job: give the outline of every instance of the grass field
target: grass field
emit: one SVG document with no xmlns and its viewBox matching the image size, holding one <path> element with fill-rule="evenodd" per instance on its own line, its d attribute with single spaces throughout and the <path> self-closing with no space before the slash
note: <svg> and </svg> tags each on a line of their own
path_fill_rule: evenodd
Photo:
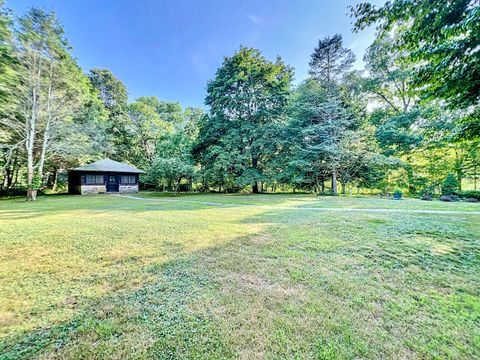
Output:
<svg viewBox="0 0 480 360">
<path fill-rule="evenodd" d="M 168 198 L 152 193 L 140 193 L 145 200 L 113 196 L 42 196 L 35 204 L 20 199 L 0 200 L 0 359 L 41 358 L 101 359 L 174 358 L 234 358 L 257 359 L 300 358 L 339 359 L 460 358 L 480 358 L 480 204 L 449 203 L 369 198 L 319 197 L 305 195 L 202 195 Z"/>
</svg>

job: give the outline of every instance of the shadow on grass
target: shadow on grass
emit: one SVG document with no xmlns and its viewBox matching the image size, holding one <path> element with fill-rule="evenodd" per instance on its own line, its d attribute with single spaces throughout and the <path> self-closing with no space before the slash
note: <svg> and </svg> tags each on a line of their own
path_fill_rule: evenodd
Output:
<svg viewBox="0 0 480 360">
<path fill-rule="evenodd" d="M 479 311 L 476 274 L 479 268 L 479 246 L 475 232 L 457 227 L 455 218 L 413 214 L 398 216 L 382 214 L 329 214 L 268 210 L 237 221 L 241 224 L 266 224 L 265 230 L 242 237 L 232 238 L 220 244 L 184 255 L 179 248 L 176 260 L 139 267 L 135 272 L 142 281 L 94 299 L 80 299 L 76 315 L 66 322 L 5 338 L 0 343 L 0 353 L 4 359 L 28 358 L 43 355 L 64 358 L 107 358 L 111 357 L 178 358 L 238 358 L 241 345 L 263 342 L 254 356 L 286 357 L 301 354 L 307 357 L 337 356 L 342 358 L 377 357 L 469 357 L 479 351 L 474 334 Z M 136 214 L 152 210 L 178 210 L 178 203 L 161 209 L 131 199 L 132 208 L 124 209 L 131 204 L 122 199 L 123 208 L 112 206 L 111 211 L 132 211 Z M 104 281 L 125 284 L 125 270 L 121 268 Z M 208 205 L 189 206 L 183 210 L 212 209 Z M 81 281 L 96 281 L 95 277 Z M 439 243 L 445 246 L 436 251 Z"/>
<path fill-rule="evenodd" d="M 216 323 L 216 316 L 205 304 L 213 300 L 210 293 L 218 286 L 207 273 L 198 268 L 198 259 L 192 255 L 162 264 L 155 264 L 141 270 L 142 276 L 155 279 L 143 284 L 139 288 L 127 291 L 117 291 L 100 298 L 77 300 L 84 304 L 77 315 L 68 321 L 5 338 L 0 341 L 0 359 L 27 359 L 46 353 L 54 356 L 74 358 L 107 358 L 121 354 L 132 357 L 137 351 L 150 358 L 177 358 L 181 357 L 198 358 L 198 356 L 214 358 L 226 358 L 233 357 L 233 351 Z M 114 282 L 119 280 L 114 277 L 109 280 Z M 115 277 L 122 278 L 121 271 Z"/>
</svg>

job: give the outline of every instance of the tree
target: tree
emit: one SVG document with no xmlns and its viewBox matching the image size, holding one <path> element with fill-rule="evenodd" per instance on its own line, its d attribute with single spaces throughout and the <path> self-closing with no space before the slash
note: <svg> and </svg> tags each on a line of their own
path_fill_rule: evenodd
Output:
<svg viewBox="0 0 480 360">
<path fill-rule="evenodd" d="M 477 190 L 478 186 L 478 181 L 480 174 L 480 140 L 470 141 L 469 144 L 466 144 L 467 152 L 465 163 L 465 171 L 466 175 L 470 177 L 473 181 L 474 190 Z"/>
<path fill-rule="evenodd" d="M 217 71 L 214 79 L 207 84 L 206 104 L 211 107 L 209 114 L 201 124 L 198 142 L 195 149 L 204 170 L 209 173 L 220 167 L 227 174 L 233 177 L 236 185 L 241 187 L 251 185 L 253 193 L 259 193 L 259 184 L 264 178 L 268 155 L 274 151 L 275 141 L 275 124 L 281 121 L 288 97 L 292 75 L 291 69 L 279 58 L 274 62 L 267 61 L 258 50 L 242 47 L 231 57 L 225 58 L 223 64 Z"/>
<path fill-rule="evenodd" d="M 308 106 L 313 105 L 313 113 L 309 125 L 303 129 L 304 137 L 309 143 L 307 147 L 309 151 L 322 153 L 323 160 L 331 175 L 332 193 L 337 195 L 337 179 L 340 155 L 340 149 L 341 139 L 346 130 L 353 129 L 356 119 L 350 106 L 342 91 L 342 84 L 355 59 L 352 51 L 343 47 L 342 38 L 339 34 L 319 40 L 317 47 L 312 55 L 310 63 L 310 74 L 317 81 L 319 86 L 324 92 L 324 97 L 322 101 L 307 102 Z"/>
<path fill-rule="evenodd" d="M 455 195 L 458 193 L 459 189 L 459 184 L 456 178 L 453 174 L 448 174 L 446 178 L 444 180 L 442 184 L 442 195 Z"/>
<path fill-rule="evenodd" d="M 175 127 L 180 126 L 182 122 L 183 118 L 183 114 L 181 105 L 177 102 L 161 101 L 155 96 L 145 96 L 137 99 L 137 101 L 143 103 L 147 105 L 155 111 L 162 120 L 171 124 Z"/>
<path fill-rule="evenodd" d="M 355 60 L 355 56 L 351 50 L 343 47 L 343 40 L 341 35 L 337 34 L 332 37 L 327 37 L 318 41 L 318 45 L 311 56 L 310 67 L 310 75 L 321 83 L 328 87 L 334 84 L 339 84 L 348 70 L 350 70 Z"/>
<path fill-rule="evenodd" d="M 332 183 L 332 193 L 337 195 L 337 176 L 343 168 L 344 180 L 347 181 L 348 173 L 353 177 L 352 169 L 347 171 L 347 161 L 353 160 L 347 154 L 353 155 L 347 146 L 359 143 L 352 141 L 349 145 L 349 141 L 353 139 L 353 131 L 358 131 L 359 127 L 353 112 L 349 107 L 342 103 L 339 97 L 330 95 L 329 91 L 325 89 L 319 81 L 311 79 L 300 85 L 295 93 L 290 108 L 290 120 L 287 130 L 287 136 L 289 147 L 288 157 L 292 160 L 288 169 L 293 172 L 297 182 L 309 183 L 319 191 L 323 191 L 323 184 L 327 176 L 331 177 Z"/>
<path fill-rule="evenodd" d="M 367 49 L 364 59 L 368 76 L 362 79 L 362 91 L 372 96 L 371 100 L 379 106 L 387 109 L 396 114 L 409 112 L 417 103 L 414 91 L 410 88 L 414 75 L 412 67 L 401 60 L 402 52 L 395 46 L 394 35 L 389 34 L 375 40 Z"/>
<path fill-rule="evenodd" d="M 353 31 L 359 31 L 374 23 L 378 24 L 378 38 L 386 37 L 392 30 L 401 29 L 393 46 L 401 52 L 402 60 L 413 65 L 415 73 L 411 80 L 416 90 L 424 100 L 430 101 L 445 100 L 451 108 L 464 110 L 465 131 L 462 136 L 478 136 L 479 125 L 480 65 L 480 8 L 478 0 L 457 0 L 453 1 L 435 0 L 428 1 L 416 0 L 395 0 L 386 2 L 383 6 L 377 7 L 367 2 L 359 4 L 351 8 L 351 13 L 356 19 Z"/>
<path fill-rule="evenodd" d="M 376 135 L 383 154 L 396 157 L 404 161 L 401 167 L 406 173 L 409 192 L 414 193 L 423 188 L 430 192 L 440 184 L 442 179 L 445 175 L 445 168 L 449 165 L 446 157 L 440 154 L 450 153 L 449 149 L 456 146 L 451 136 L 454 114 L 440 102 L 422 102 L 414 85 L 416 72 L 414 64 L 405 60 L 406 50 L 399 48 L 397 42 L 405 30 L 400 26 L 377 38 L 368 49 L 364 58 L 368 75 L 362 79 L 361 89 L 369 98 L 374 109 L 370 115 L 370 121 L 376 128 Z M 457 172 L 460 177 L 462 172 Z"/>
<path fill-rule="evenodd" d="M 12 32 L 11 30 L 13 21 L 8 10 L 4 8 L 4 4 L 3 0 L 0 0 L 0 76 L 1 80 L 0 89 L 0 111 L 3 116 L 7 115 L 11 111 L 12 107 L 8 105 L 16 102 L 14 94 L 14 89 L 18 88 L 18 73 L 16 68 L 17 64 L 17 60 L 15 57 L 13 46 Z"/>
<path fill-rule="evenodd" d="M 18 173 L 20 156 L 23 147 L 22 134 L 16 132 L 9 120 L 13 117 L 18 109 L 18 98 L 16 95 L 19 87 L 18 62 L 15 56 L 11 29 L 13 21 L 8 10 L 4 8 L 3 1 L 0 1 L 0 77 L 1 81 L 0 86 L 0 163 L 2 170 L 3 179 L 0 185 L 0 189 L 8 189 L 14 185 Z"/>
<path fill-rule="evenodd" d="M 130 122 L 127 112 L 128 93 L 126 87 L 120 80 L 116 78 L 110 70 L 95 68 L 90 71 L 89 78 L 93 88 L 97 91 L 98 97 L 103 104 L 108 114 L 106 130 L 112 140 L 113 144 L 111 151 L 106 155 L 120 161 L 122 161 L 128 158 L 129 150 L 131 146 L 130 141 L 130 134 L 129 130 Z"/>
<path fill-rule="evenodd" d="M 157 185 L 162 185 L 166 182 L 173 185 L 174 193 L 177 194 L 180 183 L 183 178 L 189 180 L 193 178 L 195 174 L 195 168 L 190 163 L 179 158 L 175 157 L 175 158 L 157 158 L 148 172 L 148 180 Z"/>
<path fill-rule="evenodd" d="M 145 98 L 140 98 L 135 102 L 128 105 L 128 115 L 130 119 L 130 132 L 131 130 L 130 140 L 129 159 L 140 166 L 147 168 L 151 166 L 155 157 L 155 147 L 158 138 L 168 132 L 172 131 L 172 125 L 161 118 L 149 101 L 145 101 Z"/>
<path fill-rule="evenodd" d="M 19 62 L 18 70 L 21 81 L 21 87 L 18 95 L 19 99 L 19 109 L 17 115 L 2 122 L 12 130 L 21 136 L 21 142 L 25 147 L 27 162 L 27 179 L 28 199 L 35 200 L 34 178 L 44 179 L 44 168 L 47 158 L 52 155 L 53 144 L 64 121 L 71 118 L 83 105 L 88 89 L 88 81 L 69 53 L 69 46 L 64 37 L 63 30 L 54 13 L 33 8 L 24 16 L 19 19 L 19 25 L 16 31 L 15 55 Z"/>
</svg>

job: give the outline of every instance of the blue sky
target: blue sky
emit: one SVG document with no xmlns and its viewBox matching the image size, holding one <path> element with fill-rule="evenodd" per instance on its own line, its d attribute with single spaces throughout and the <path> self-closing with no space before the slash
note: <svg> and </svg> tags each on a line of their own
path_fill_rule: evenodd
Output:
<svg viewBox="0 0 480 360">
<path fill-rule="evenodd" d="M 93 67 L 108 68 L 127 85 L 130 102 L 139 96 L 154 95 L 163 100 L 179 101 L 184 106 L 203 106 L 206 84 L 221 64 L 224 56 L 229 56 L 242 45 L 259 48 L 267 58 L 273 60 L 279 54 L 286 63 L 294 67 L 296 83 L 307 76 L 309 58 L 319 39 L 337 33 L 343 34 L 345 45 L 353 50 L 357 56 L 356 68 L 361 68 L 364 50 L 373 41 L 373 28 L 354 35 L 351 31 L 351 22 L 347 6 L 360 1 L 356 0 L 214 0 L 206 1 L 190 0 L 7 0 L 6 5 L 20 15 L 33 6 L 55 10 L 64 26 L 67 37 L 80 66 L 87 71 Z"/>
</svg>

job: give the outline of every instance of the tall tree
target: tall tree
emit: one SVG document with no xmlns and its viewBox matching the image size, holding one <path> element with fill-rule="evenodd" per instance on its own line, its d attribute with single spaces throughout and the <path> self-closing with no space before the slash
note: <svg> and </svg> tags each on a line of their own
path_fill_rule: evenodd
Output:
<svg viewBox="0 0 480 360">
<path fill-rule="evenodd" d="M 423 99 L 431 101 L 444 100 L 453 108 L 465 110 L 464 119 L 466 123 L 462 136 L 477 136 L 480 132 L 479 111 L 480 89 L 480 3 L 476 0 L 454 0 L 450 1 L 438 0 L 392 0 L 379 7 L 367 2 L 352 7 L 352 14 L 356 19 L 354 30 L 359 31 L 374 23 L 378 23 L 378 37 L 387 36 L 392 30 L 403 29 L 395 40 L 395 47 L 401 50 L 403 60 L 415 65 L 415 75 L 412 79 L 416 89 Z"/>
<path fill-rule="evenodd" d="M 32 8 L 27 14 L 19 19 L 19 25 L 16 33 L 15 54 L 19 62 L 19 74 L 22 86 L 19 93 L 19 116 L 9 119 L 9 127 L 22 136 L 22 142 L 25 147 L 27 162 L 27 178 L 28 198 L 34 201 L 36 193 L 34 187 L 43 181 L 44 169 L 47 156 L 51 155 L 52 145 L 57 131 L 65 120 L 72 117 L 82 106 L 88 89 L 88 81 L 69 53 L 70 48 L 64 37 L 63 29 L 56 17 L 55 13 Z"/>
<path fill-rule="evenodd" d="M 154 110 L 163 121 L 170 123 L 175 127 L 179 126 L 182 122 L 183 118 L 182 107 L 178 102 L 162 101 L 154 96 L 144 96 L 137 99 L 138 102 L 141 102 L 147 105 Z"/>
<path fill-rule="evenodd" d="M 17 67 L 18 63 L 13 50 L 12 27 L 13 20 L 8 10 L 4 8 L 4 3 L 0 0 L 0 161 L 2 181 L 0 183 L 0 189 L 10 188 L 14 183 L 15 174 L 18 173 L 19 161 L 19 156 L 23 148 L 22 133 L 17 133 L 15 128 L 12 128 L 12 124 L 9 120 L 16 115 L 18 108 L 18 97 L 19 79 Z"/>
<path fill-rule="evenodd" d="M 163 135 L 172 131 L 173 127 L 170 123 L 162 119 L 153 106 L 149 98 L 140 98 L 136 101 L 128 105 L 128 115 L 130 119 L 130 127 L 131 133 L 130 138 L 129 159 L 140 166 L 147 168 L 152 165 L 155 155 L 155 148 L 157 140 Z"/>
<path fill-rule="evenodd" d="M 378 106 L 389 109 L 393 113 L 397 114 L 402 113 L 406 113 L 412 109 L 417 103 L 417 98 L 411 86 L 414 76 L 414 72 L 411 65 L 402 61 L 402 52 L 395 45 L 394 36 L 389 34 L 377 39 L 367 48 L 364 59 L 368 76 L 362 80 L 362 90 L 367 94 L 371 95 L 372 101 Z"/>
<path fill-rule="evenodd" d="M 341 35 L 337 34 L 332 37 L 328 37 L 319 40 L 318 44 L 311 56 L 310 64 L 310 75 L 321 83 L 326 87 L 330 87 L 332 85 L 337 85 L 342 81 L 344 76 L 351 68 L 355 60 L 355 56 L 351 50 L 343 47 L 343 40 Z"/>
<path fill-rule="evenodd" d="M 274 150 L 275 142 L 274 134 L 275 130 L 275 124 L 280 121 L 288 98 L 292 76 L 292 70 L 281 61 L 280 57 L 274 62 L 267 61 L 258 50 L 242 47 L 231 57 L 225 58 L 223 64 L 217 71 L 214 79 L 207 84 L 207 92 L 206 103 L 210 108 L 210 112 L 200 130 L 199 139 L 197 150 L 203 152 L 202 161 L 204 166 L 211 169 L 215 168 L 221 163 L 226 172 L 234 175 L 235 183 L 242 187 L 248 185 L 252 186 L 252 193 L 259 193 L 259 184 L 264 178 L 264 171 L 268 154 Z"/>
<path fill-rule="evenodd" d="M 324 90 L 325 96 L 323 101 L 314 106 L 319 113 L 315 115 L 316 121 L 309 130 L 310 134 L 308 137 L 313 142 L 310 146 L 310 150 L 318 150 L 324 152 L 331 176 L 332 187 L 332 193 L 337 195 L 337 179 L 339 163 L 340 150 L 339 146 L 341 137 L 344 133 L 344 131 L 354 126 L 355 120 L 346 99 L 342 97 L 342 90 L 341 86 L 345 78 L 352 66 L 355 59 L 353 52 L 349 49 L 343 47 L 343 41 L 341 36 L 337 34 L 332 37 L 327 37 L 320 40 L 311 57 L 310 66 L 310 74 Z"/>
<path fill-rule="evenodd" d="M 110 70 L 95 68 L 90 71 L 89 77 L 92 85 L 97 91 L 98 96 L 107 110 L 108 114 L 106 131 L 112 138 L 113 144 L 112 151 L 108 156 L 118 160 L 124 160 L 128 155 L 130 147 L 130 136 L 129 127 L 130 121 L 127 113 L 128 93 L 124 84 L 118 79 L 114 75 Z"/>
<path fill-rule="evenodd" d="M 337 176 L 342 173 L 344 182 L 353 178 L 353 163 L 358 163 L 358 160 L 353 160 L 355 151 L 352 146 L 347 146 L 349 142 L 353 145 L 361 143 L 353 140 L 354 136 L 353 131 L 359 131 L 359 125 L 356 120 L 354 111 L 348 106 L 342 102 L 339 96 L 332 96 L 330 91 L 323 87 L 321 83 L 314 79 L 310 79 L 299 86 L 294 95 L 290 108 L 290 121 L 287 127 L 287 139 L 289 151 L 287 155 L 290 159 L 289 167 L 299 183 L 310 184 L 319 191 L 323 192 L 323 184 L 326 176 L 330 176 L 332 181 L 332 193 L 337 195 Z M 362 154 L 358 150 L 358 155 Z"/>
</svg>

